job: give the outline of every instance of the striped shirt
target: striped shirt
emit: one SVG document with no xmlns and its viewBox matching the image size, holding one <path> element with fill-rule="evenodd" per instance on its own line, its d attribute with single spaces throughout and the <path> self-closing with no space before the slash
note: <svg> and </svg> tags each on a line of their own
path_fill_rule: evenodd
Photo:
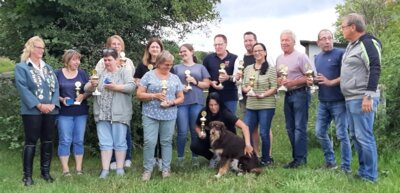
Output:
<svg viewBox="0 0 400 193">
<path fill-rule="evenodd" d="M 247 66 L 244 71 L 244 85 L 248 85 L 249 83 L 249 77 L 254 76 L 255 78 L 253 87 L 253 91 L 257 94 L 259 94 L 264 92 L 272 88 L 277 88 L 276 76 L 276 72 L 275 68 L 271 65 L 270 64 L 267 71 L 264 75 L 260 75 L 260 70 L 256 70 L 254 67 L 254 64 Z M 257 97 L 248 97 L 247 100 L 246 108 L 248 109 L 255 110 L 267 109 L 276 108 L 276 99 L 274 95 L 259 99 L 255 98 Z"/>
</svg>

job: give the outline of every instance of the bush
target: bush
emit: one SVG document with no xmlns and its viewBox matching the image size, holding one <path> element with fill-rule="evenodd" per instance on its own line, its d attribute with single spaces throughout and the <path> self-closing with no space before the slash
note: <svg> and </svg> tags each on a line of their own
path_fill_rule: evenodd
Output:
<svg viewBox="0 0 400 193">
<path fill-rule="evenodd" d="M 15 62 L 9 59 L 10 58 L 0 57 L 0 73 L 4 72 L 8 72 L 13 71 Z"/>
</svg>

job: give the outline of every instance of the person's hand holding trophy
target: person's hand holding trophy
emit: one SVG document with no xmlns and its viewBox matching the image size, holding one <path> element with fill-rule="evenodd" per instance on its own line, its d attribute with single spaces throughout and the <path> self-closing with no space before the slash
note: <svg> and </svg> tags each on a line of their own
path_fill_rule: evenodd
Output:
<svg viewBox="0 0 400 193">
<path fill-rule="evenodd" d="M 80 105 L 82 100 L 82 95 L 80 95 L 80 92 L 82 84 L 80 81 L 76 81 L 78 82 L 75 82 L 75 86 L 76 96 L 75 100 L 73 104 L 76 105 Z"/>
<path fill-rule="evenodd" d="M 310 84 L 310 92 L 313 93 L 318 89 L 318 85 L 317 87 L 314 83 L 314 72 L 311 67 L 307 62 L 305 65 L 306 73 L 305 71 L 305 76 L 306 74 L 308 81 L 307 79 L 307 84 Z"/>
<path fill-rule="evenodd" d="M 185 70 L 184 72 L 186 77 L 187 85 L 185 86 L 187 91 L 193 90 L 192 89 L 191 84 L 190 86 L 191 80 L 192 82 L 194 78 L 190 75 L 191 73 L 191 71 L 189 70 Z"/>
<path fill-rule="evenodd" d="M 120 59 L 124 64 L 127 60 L 125 52 L 121 51 L 120 54 Z"/>
<path fill-rule="evenodd" d="M 94 96 L 98 96 L 102 94 L 99 92 L 97 87 L 98 85 L 99 75 L 98 77 L 97 72 L 94 68 L 94 70 L 92 70 L 92 74 L 90 82 L 91 82 L 92 87 L 96 88 L 95 89 L 95 91 L 91 94 Z"/>
<path fill-rule="evenodd" d="M 204 139 L 206 137 L 205 128 L 204 129 L 205 125 L 206 119 L 205 117 L 207 116 L 207 112 L 206 111 L 202 111 L 201 114 L 200 123 L 201 121 L 201 131 L 199 135 L 200 140 L 201 139 Z"/>
<path fill-rule="evenodd" d="M 248 92 L 247 92 L 246 96 L 252 97 L 256 96 L 256 95 L 253 89 L 255 78 L 254 74 L 251 74 L 249 78 L 249 84 L 246 86 L 250 87 Z"/>
<path fill-rule="evenodd" d="M 168 81 L 166 80 L 161 80 L 161 88 L 162 102 L 160 104 L 161 107 L 166 108 L 170 107 L 174 105 L 173 102 L 167 100 L 167 96 L 166 98 L 168 87 L 167 88 Z"/>
<path fill-rule="evenodd" d="M 280 79 L 281 85 L 278 89 L 278 93 L 279 91 L 283 92 L 286 92 L 287 90 L 287 88 L 281 83 L 287 79 L 288 71 L 288 67 L 286 65 L 282 64 L 280 69 L 279 72 L 279 77 L 281 80 Z"/>
</svg>

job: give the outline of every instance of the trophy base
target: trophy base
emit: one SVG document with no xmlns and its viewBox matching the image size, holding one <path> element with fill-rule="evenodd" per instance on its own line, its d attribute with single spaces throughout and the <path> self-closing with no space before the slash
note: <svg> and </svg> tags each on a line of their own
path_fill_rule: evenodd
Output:
<svg viewBox="0 0 400 193">
<path fill-rule="evenodd" d="M 72 104 L 76 105 L 80 105 L 82 103 L 77 101 L 76 101 Z"/>
<path fill-rule="evenodd" d="M 96 91 L 91 94 L 94 96 L 98 96 L 102 94 L 98 91 Z"/>
<path fill-rule="evenodd" d="M 218 84 L 216 88 L 217 90 L 221 90 L 225 87 L 221 84 Z"/>
<path fill-rule="evenodd" d="M 165 101 L 161 102 L 160 105 L 161 107 L 165 108 L 169 107 L 168 103 Z"/>
<path fill-rule="evenodd" d="M 246 95 L 246 96 L 251 97 L 252 97 L 256 96 L 255 92 L 252 90 L 250 90 Z"/>
<path fill-rule="evenodd" d="M 278 88 L 278 92 L 287 92 L 287 88 L 284 86 L 282 86 Z"/>
</svg>

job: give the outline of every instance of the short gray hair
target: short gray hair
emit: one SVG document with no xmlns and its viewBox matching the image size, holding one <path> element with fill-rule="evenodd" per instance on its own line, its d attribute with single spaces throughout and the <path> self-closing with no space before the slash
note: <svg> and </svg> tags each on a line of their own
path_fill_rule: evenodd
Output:
<svg viewBox="0 0 400 193">
<path fill-rule="evenodd" d="M 294 32 L 290 30 L 286 29 L 287 30 L 283 30 L 281 33 L 281 35 L 286 34 L 286 35 L 290 35 L 293 41 L 296 42 L 296 36 Z"/>
<path fill-rule="evenodd" d="M 359 32 L 365 32 L 366 30 L 366 26 L 364 16 L 360 14 L 356 13 L 352 13 L 343 17 L 343 21 L 347 22 L 348 27 L 349 26 L 354 24 L 356 27 L 356 31 Z"/>
<path fill-rule="evenodd" d="M 155 65 L 155 67 L 158 67 L 161 63 L 162 65 L 165 61 L 169 60 L 173 61 L 174 60 L 174 56 L 168 51 L 167 50 L 163 50 L 156 58 Z"/>
</svg>

